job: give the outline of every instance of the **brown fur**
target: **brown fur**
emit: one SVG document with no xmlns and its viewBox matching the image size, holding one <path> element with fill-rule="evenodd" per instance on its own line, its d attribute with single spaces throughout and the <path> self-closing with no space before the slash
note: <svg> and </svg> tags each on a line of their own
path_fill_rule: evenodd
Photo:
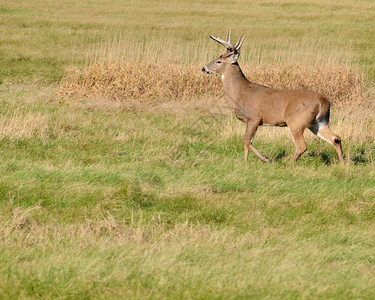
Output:
<svg viewBox="0 0 375 300">
<path fill-rule="evenodd" d="M 337 152 L 340 162 L 344 162 L 341 146 L 341 138 L 332 132 L 329 127 L 329 123 L 330 103 L 325 97 L 313 91 L 307 90 L 284 90 L 276 89 L 264 86 L 251 82 L 246 78 L 237 62 L 243 38 L 234 47 L 230 42 L 230 33 L 229 31 L 226 42 L 218 38 L 210 37 L 222 44 L 227 48 L 227 52 L 206 65 L 201 71 L 208 73 L 220 74 L 222 77 L 224 90 L 229 99 L 232 107 L 237 118 L 246 123 L 246 131 L 244 136 L 245 154 L 245 160 L 247 160 L 249 149 L 253 151 L 255 155 L 263 161 L 268 163 L 269 159 L 265 157 L 252 146 L 252 142 L 258 126 L 264 125 L 281 126 L 288 126 L 297 150 L 292 158 L 296 162 L 302 154 L 306 151 L 306 144 L 303 135 L 305 129 L 308 128 L 315 134 L 333 145 Z"/>
</svg>

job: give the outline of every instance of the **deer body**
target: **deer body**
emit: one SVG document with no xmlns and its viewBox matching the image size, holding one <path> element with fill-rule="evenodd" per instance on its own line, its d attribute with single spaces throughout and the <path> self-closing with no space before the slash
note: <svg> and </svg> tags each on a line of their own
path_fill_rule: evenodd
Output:
<svg viewBox="0 0 375 300">
<path fill-rule="evenodd" d="M 227 41 L 212 37 L 211 38 L 225 46 L 227 48 L 227 52 L 203 67 L 202 71 L 206 73 L 220 74 L 222 79 L 225 93 L 229 99 L 234 112 L 237 118 L 246 124 L 246 130 L 244 138 L 245 150 L 245 160 L 247 160 L 249 149 L 253 151 L 261 160 L 266 162 L 270 160 L 265 157 L 252 146 L 252 142 L 258 126 L 264 125 L 281 126 L 288 126 L 294 142 L 296 146 L 296 151 L 292 159 L 295 161 L 306 151 L 306 145 L 303 137 L 303 133 L 306 128 L 310 129 L 316 135 L 333 145 L 336 149 L 340 162 L 343 162 L 343 156 L 341 146 L 341 139 L 330 130 L 328 125 L 329 123 L 330 103 L 326 98 L 315 92 L 308 90 L 283 90 L 271 88 L 254 83 L 248 80 L 244 75 L 237 61 L 242 43 L 244 38 L 240 38 L 235 47 L 230 42 L 230 30 L 227 36 Z"/>
<path fill-rule="evenodd" d="M 317 115 L 318 116 L 320 108 L 329 105 L 329 102 L 322 96 L 312 91 L 306 90 L 280 90 L 262 86 L 248 81 L 244 76 L 241 82 L 233 79 L 239 77 L 225 74 L 223 81 L 224 90 L 231 103 L 233 109 L 238 119 L 245 122 L 258 120 L 260 125 L 287 126 L 288 123 L 292 123 L 296 118 L 300 118 L 305 122 L 307 118 L 312 119 L 308 122 L 313 124 Z M 234 68 L 239 69 L 239 66 L 233 66 Z M 305 118 L 301 118 L 304 114 Z"/>
</svg>

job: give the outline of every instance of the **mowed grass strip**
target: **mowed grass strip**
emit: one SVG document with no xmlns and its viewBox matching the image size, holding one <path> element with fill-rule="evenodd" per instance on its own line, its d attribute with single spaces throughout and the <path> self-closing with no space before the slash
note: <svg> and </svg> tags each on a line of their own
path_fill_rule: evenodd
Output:
<svg viewBox="0 0 375 300">
<path fill-rule="evenodd" d="M 235 131 L 228 136 L 228 115 L 211 115 L 199 105 L 187 110 L 183 107 L 135 105 L 134 112 L 125 104 L 94 100 L 48 101 L 43 90 L 31 97 L 30 92 L 15 93 L 16 87 L 4 95 L 17 94 L 17 98 L 33 100 L 16 106 L 17 114 L 9 113 L 9 105 L 2 108 L 5 116 L 27 116 L 44 107 L 39 118 L 49 121 L 36 124 L 31 134 L 17 135 L 17 130 L 8 131 L 1 141 L 2 157 L 0 168 L 3 175 L 0 186 L 1 204 L 1 294 L 7 297 L 53 297 L 62 298 L 81 297 L 186 298 L 294 297 L 372 298 L 374 277 L 373 234 L 375 182 L 373 144 L 344 144 L 344 151 L 352 154 L 344 166 L 336 165 L 335 151 L 330 145 L 311 140 L 308 151 L 297 165 L 290 163 L 289 157 L 295 149 L 290 138 L 279 138 L 277 142 L 260 138 L 255 145 L 275 161 L 265 165 L 253 156 L 244 164 L 241 134 Z"/>
</svg>

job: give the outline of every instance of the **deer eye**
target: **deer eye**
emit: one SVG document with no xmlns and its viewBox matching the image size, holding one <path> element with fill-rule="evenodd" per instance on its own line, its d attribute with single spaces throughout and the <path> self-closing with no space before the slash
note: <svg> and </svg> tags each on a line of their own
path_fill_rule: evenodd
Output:
<svg viewBox="0 0 375 300">
<path fill-rule="evenodd" d="M 217 64 L 221 64 L 222 62 L 221 61 L 217 61 Z"/>
</svg>

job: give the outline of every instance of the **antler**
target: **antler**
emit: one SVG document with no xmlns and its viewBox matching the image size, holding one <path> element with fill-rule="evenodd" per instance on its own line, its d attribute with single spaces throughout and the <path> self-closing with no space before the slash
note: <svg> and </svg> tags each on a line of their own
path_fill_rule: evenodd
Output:
<svg viewBox="0 0 375 300">
<path fill-rule="evenodd" d="M 209 37 L 227 48 L 228 51 L 234 51 L 239 52 L 240 48 L 241 47 L 245 37 L 244 35 L 240 37 L 238 41 L 234 47 L 233 45 L 230 40 L 231 40 L 231 30 L 232 29 L 228 28 L 227 37 L 226 35 L 226 40 L 221 39 L 217 37 L 211 36 Z"/>
<path fill-rule="evenodd" d="M 228 51 L 232 51 L 234 50 L 234 46 L 232 44 L 230 40 L 231 36 L 231 30 L 232 29 L 228 28 L 227 36 L 227 40 L 226 41 L 217 37 L 211 36 L 209 37 L 219 43 L 227 48 Z"/>
<path fill-rule="evenodd" d="M 242 35 L 237 42 L 234 48 L 235 48 L 236 51 L 239 52 L 245 38 L 245 35 Z"/>
</svg>

